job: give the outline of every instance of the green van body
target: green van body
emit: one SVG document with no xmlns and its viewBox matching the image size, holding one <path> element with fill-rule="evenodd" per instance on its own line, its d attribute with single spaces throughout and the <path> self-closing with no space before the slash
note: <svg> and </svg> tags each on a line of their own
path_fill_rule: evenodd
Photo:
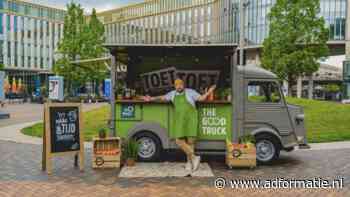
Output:
<svg viewBox="0 0 350 197">
<path fill-rule="evenodd" d="M 129 131 L 134 127 L 136 123 L 154 123 L 159 125 L 169 132 L 172 130 L 176 121 L 173 116 L 173 105 L 170 103 L 148 103 L 118 102 L 116 106 L 116 114 L 117 120 L 116 129 L 119 136 L 125 138 L 129 137 Z M 231 119 L 232 109 L 230 104 L 209 104 L 201 103 L 197 104 L 198 118 L 198 128 L 192 128 L 198 130 L 198 140 L 223 140 L 231 138 L 231 129 L 232 117 Z"/>
</svg>

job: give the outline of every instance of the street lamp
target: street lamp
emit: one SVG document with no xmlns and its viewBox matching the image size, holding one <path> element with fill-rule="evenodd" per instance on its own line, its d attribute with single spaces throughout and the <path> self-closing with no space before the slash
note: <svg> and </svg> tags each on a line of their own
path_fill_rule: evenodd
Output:
<svg viewBox="0 0 350 197">
<path fill-rule="evenodd" d="M 245 112 L 244 105 L 245 104 L 244 99 L 244 74 L 239 73 L 237 65 L 233 62 L 235 58 L 232 58 L 231 65 L 232 63 L 232 93 L 231 91 L 232 96 L 231 99 L 233 116 L 232 117 L 232 139 L 231 139 L 233 143 L 238 143 L 240 135 L 243 133 L 244 125 L 244 116 Z M 239 9 L 240 22 L 239 35 L 239 45 L 238 49 L 235 54 L 237 58 L 238 50 L 239 50 L 240 57 L 239 60 L 239 65 L 244 67 L 244 58 L 245 36 L 245 30 L 244 32 L 245 24 L 245 8 L 249 5 L 249 1 L 244 0 L 240 0 Z"/>
</svg>

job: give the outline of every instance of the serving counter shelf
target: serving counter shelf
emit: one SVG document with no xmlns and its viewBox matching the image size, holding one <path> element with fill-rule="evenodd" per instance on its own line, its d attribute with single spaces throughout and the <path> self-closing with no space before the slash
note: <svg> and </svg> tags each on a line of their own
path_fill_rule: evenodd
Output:
<svg viewBox="0 0 350 197">
<path fill-rule="evenodd" d="M 154 101 L 148 102 L 143 100 L 137 99 L 124 99 L 122 100 L 117 100 L 116 103 L 121 104 L 171 104 L 171 102 L 165 101 Z M 212 101 L 198 101 L 197 104 L 231 104 L 231 102 L 230 101 L 222 100 L 214 100 Z"/>
</svg>

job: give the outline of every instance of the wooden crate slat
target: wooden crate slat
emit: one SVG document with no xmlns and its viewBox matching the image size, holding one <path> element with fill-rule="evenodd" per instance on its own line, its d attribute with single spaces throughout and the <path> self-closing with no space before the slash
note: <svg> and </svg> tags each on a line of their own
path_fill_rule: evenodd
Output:
<svg viewBox="0 0 350 197">
<path fill-rule="evenodd" d="M 106 138 L 93 138 L 93 157 L 92 164 L 93 168 L 119 168 L 120 166 L 121 146 L 121 141 L 119 137 L 110 137 Z M 112 151 L 117 154 L 112 154 L 111 155 Z"/>
<path fill-rule="evenodd" d="M 230 168 L 235 167 L 256 167 L 256 150 L 255 146 L 245 146 L 241 144 L 227 144 L 226 159 L 226 163 Z M 239 150 L 241 155 L 238 156 L 240 157 L 234 157 L 233 154 L 234 150 Z"/>
</svg>

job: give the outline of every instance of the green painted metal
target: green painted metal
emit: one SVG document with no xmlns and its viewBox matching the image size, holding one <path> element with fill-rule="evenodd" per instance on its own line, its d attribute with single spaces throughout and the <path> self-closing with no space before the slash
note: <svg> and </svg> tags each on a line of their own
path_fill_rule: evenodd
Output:
<svg viewBox="0 0 350 197">
<path fill-rule="evenodd" d="M 169 104 L 149 103 L 145 104 L 141 103 L 125 104 L 118 103 L 116 106 L 116 117 L 117 115 L 116 127 L 118 136 L 123 137 L 127 137 L 130 130 L 138 123 L 156 123 L 167 130 L 168 132 L 171 131 L 176 123 L 176 118 L 174 118 L 173 104 Z M 231 113 L 231 105 L 227 104 L 199 104 L 197 108 L 199 114 L 198 127 L 193 129 L 198 129 L 198 140 L 223 140 L 231 138 L 232 122 Z M 123 110 L 133 105 L 134 112 L 132 115 L 127 113 L 123 115 Z"/>
<path fill-rule="evenodd" d="M 199 112 L 199 123 L 198 127 L 199 135 L 199 139 L 204 140 L 220 140 L 231 139 L 232 123 L 232 117 L 231 119 L 232 112 L 231 105 L 223 104 L 200 104 L 198 108 Z"/>
</svg>

